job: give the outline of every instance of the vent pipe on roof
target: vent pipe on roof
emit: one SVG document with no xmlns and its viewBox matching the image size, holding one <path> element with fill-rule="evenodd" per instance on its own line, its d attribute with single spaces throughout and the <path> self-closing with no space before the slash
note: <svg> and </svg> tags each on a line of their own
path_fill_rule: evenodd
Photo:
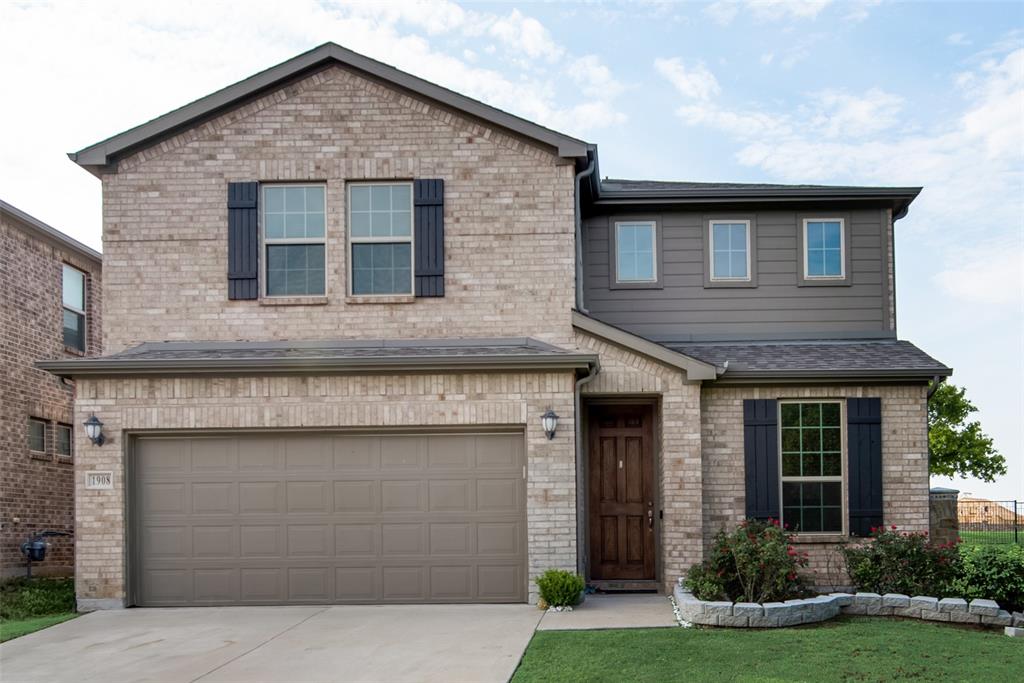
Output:
<svg viewBox="0 0 1024 683">
<path fill-rule="evenodd" d="M 575 206 L 575 261 L 576 309 L 583 314 L 587 314 L 588 310 L 584 307 L 583 286 L 583 247 L 582 236 L 581 191 L 581 180 L 593 174 L 596 167 L 596 160 L 592 156 L 586 169 L 576 174 L 574 184 Z"/>
</svg>

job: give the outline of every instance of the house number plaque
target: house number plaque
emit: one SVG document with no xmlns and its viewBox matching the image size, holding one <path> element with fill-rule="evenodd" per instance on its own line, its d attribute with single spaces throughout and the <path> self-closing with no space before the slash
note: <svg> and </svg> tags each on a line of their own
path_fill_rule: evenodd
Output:
<svg viewBox="0 0 1024 683">
<path fill-rule="evenodd" d="M 113 471 L 92 471 L 86 473 L 85 489 L 94 490 L 108 490 L 113 489 Z"/>
</svg>

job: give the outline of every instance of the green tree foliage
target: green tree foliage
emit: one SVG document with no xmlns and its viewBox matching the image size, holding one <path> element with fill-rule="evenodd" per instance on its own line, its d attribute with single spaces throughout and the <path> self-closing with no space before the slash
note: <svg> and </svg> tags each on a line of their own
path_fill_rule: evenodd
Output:
<svg viewBox="0 0 1024 683">
<path fill-rule="evenodd" d="M 992 481 L 998 476 L 1004 475 L 1007 471 L 1005 457 L 995 450 L 992 439 L 982 432 L 980 422 L 976 421 L 968 422 L 968 417 L 978 409 L 965 397 L 965 389 L 948 383 L 942 383 L 928 402 L 928 410 L 930 469 L 931 474 L 947 476 L 971 476 L 986 481 Z"/>
</svg>

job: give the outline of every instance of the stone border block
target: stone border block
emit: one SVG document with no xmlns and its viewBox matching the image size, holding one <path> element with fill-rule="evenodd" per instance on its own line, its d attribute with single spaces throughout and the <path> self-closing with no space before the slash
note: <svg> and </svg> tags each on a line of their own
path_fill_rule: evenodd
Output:
<svg viewBox="0 0 1024 683">
<path fill-rule="evenodd" d="M 926 596 L 914 596 L 910 598 L 910 606 L 923 609 L 938 611 L 938 598 Z"/>
<path fill-rule="evenodd" d="M 950 621 L 954 623 L 974 624 L 978 624 L 982 621 L 980 615 L 971 614 L 967 612 L 954 611 L 949 613 Z"/>
<path fill-rule="evenodd" d="M 1024 627 L 1024 612 L 1012 612 L 1013 625 L 1015 627 Z"/>
<path fill-rule="evenodd" d="M 882 607 L 903 608 L 910 606 L 910 597 L 902 594 L 888 593 L 882 596 Z"/>
<path fill-rule="evenodd" d="M 704 614 L 708 616 L 732 616 L 733 603 L 726 601 L 704 601 Z"/>
<path fill-rule="evenodd" d="M 995 616 L 999 614 L 1000 610 L 998 603 L 992 600 L 982 599 L 974 599 L 969 604 L 969 613 L 984 616 Z"/>
<path fill-rule="evenodd" d="M 828 595 L 835 599 L 838 605 L 842 608 L 848 607 L 853 604 L 854 594 L 842 592 L 835 592 Z"/>
<path fill-rule="evenodd" d="M 761 604 L 755 603 L 735 603 L 733 606 L 733 615 L 738 617 L 742 616 L 747 618 L 764 616 L 764 609 Z"/>
<path fill-rule="evenodd" d="M 962 613 L 968 613 L 968 604 L 964 599 L 958 598 L 942 598 L 939 602 L 939 611 L 953 613 L 957 612 Z"/>
<path fill-rule="evenodd" d="M 925 620 L 948 622 L 950 621 L 949 613 L 936 610 L 922 609 L 921 612 L 921 618 Z"/>
<path fill-rule="evenodd" d="M 901 607 L 893 608 L 893 616 L 920 619 L 922 618 L 922 609 L 918 607 L 909 607 Z"/>
<path fill-rule="evenodd" d="M 1004 628 L 1004 634 L 1010 637 L 1024 638 L 1024 628 L 1020 627 L 1008 626 Z"/>
<path fill-rule="evenodd" d="M 994 626 L 1012 626 L 1012 618 L 1009 612 L 1005 610 L 1001 610 L 995 615 L 985 615 L 981 616 L 981 623 L 985 625 Z"/>
<path fill-rule="evenodd" d="M 779 621 L 777 616 L 751 616 L 749 619 L 749 626 L 755 628 L 775 628 L 780 626 Z"/>
<path fill-rule="evenodd" d="M 729 627 L 749 627 L 749 617 L 745 616 L 727 615 L 718 615 L 718 626 Z"/>
</svg>

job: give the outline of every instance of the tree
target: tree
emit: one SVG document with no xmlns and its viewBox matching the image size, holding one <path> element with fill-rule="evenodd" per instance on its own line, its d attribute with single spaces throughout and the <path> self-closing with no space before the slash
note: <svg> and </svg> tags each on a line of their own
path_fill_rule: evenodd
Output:
<svg viewBox="0 0 1024 683">
<path fill-rule="evenodd" d="M 949 383 L 942 383 L 930 398 L 928 405 L 929 468 L 931 474 L 947 476 L 970 476 L 990 482 L 1007 471 L 1005 457 L 995 450 L 992 439 L 981 431 L 980 421 L 967 422 L 968 417 L 978 409 L 965 397 L 965 389 Z"/>
</svg>

